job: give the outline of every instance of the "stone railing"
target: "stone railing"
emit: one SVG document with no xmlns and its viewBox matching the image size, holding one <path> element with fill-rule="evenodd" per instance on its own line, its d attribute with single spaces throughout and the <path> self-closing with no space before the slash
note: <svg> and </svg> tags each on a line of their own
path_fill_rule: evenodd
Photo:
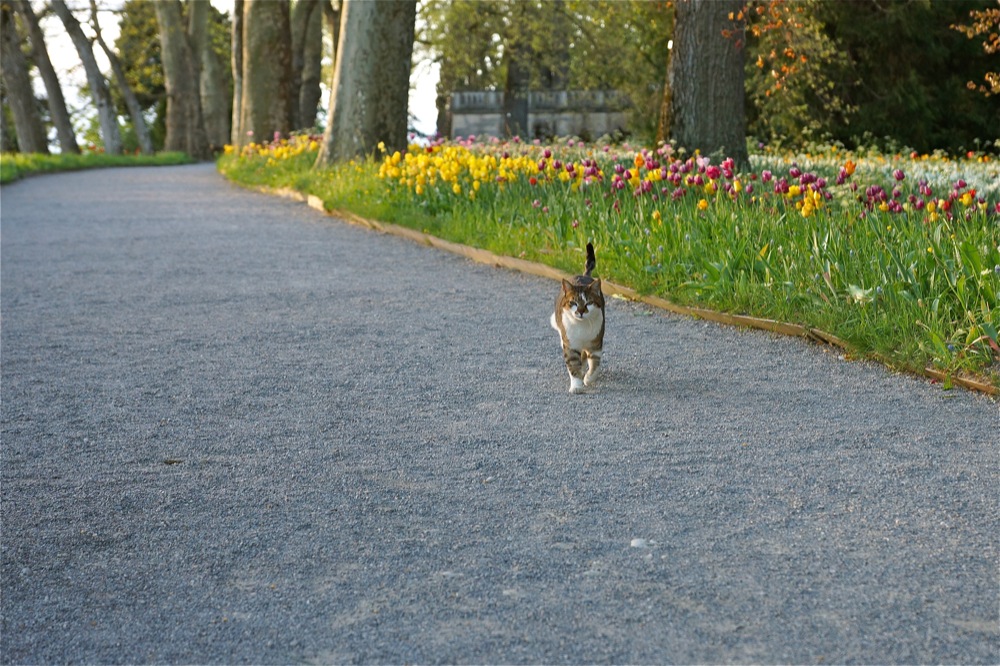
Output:
<svg viewBox="0 0 1000 666">
<path fill-rule="evenodd" d="M 585 138 L 593 138 L 623 130 L 626 122 L 625 111 L 630 105 L 626 96 L 617 91 L 581 91 L 561 90 L 557 91 L 531 91 L 514 106 L 516 110 L 505 115 L 503 91 L 467 91 L 451 93 L 451 137 L 477 135 L 505 136 L 510 133 L 517 133 L 525 137 L 546 138 L 556 136 L 579 136 Z"/>
</svg>

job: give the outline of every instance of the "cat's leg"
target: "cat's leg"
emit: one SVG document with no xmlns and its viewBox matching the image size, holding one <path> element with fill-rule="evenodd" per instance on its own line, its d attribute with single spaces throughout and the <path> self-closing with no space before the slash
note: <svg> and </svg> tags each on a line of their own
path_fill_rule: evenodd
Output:
<svg viewBox="0 0 1000 666">
<path fill-rule="evenodd" d="M 594 351 L 588 351 L 587 356 L 588 370 L 584 378 L 585 385 L 590 386 L 593 384 L 598 374 L 598 370 L 600 365 L 602 352 L 599 350 Z"/>
<path fill-rule="evenodd" d="M 569 392 L 574 393 L 578 393 L 584 390 L 584 383 L 583 362 L 581 352 L 564 346 L 564 358 L 571 381 Z"/>
</svg>

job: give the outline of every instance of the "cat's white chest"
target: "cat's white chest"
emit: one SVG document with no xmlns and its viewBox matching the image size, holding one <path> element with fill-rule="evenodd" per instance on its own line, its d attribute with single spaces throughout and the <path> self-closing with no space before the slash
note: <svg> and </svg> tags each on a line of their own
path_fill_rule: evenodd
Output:
<svg viewBox="0 0 1000 666">
<path fill-rule="evenodd" d="M 564 310 L 561 314 L 561 322 L 571 349 L 583 349 L 590 346 L 600 333 L 603 322 L 603 312 L 594 306 L 583 318 L 576 317 L 569 311 Z"/>
</svg>

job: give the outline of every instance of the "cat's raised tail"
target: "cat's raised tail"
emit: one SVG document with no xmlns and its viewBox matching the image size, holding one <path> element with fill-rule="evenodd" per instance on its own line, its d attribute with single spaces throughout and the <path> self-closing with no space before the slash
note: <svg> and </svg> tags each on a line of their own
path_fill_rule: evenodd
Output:
<svg viewBox="0 0 1000 666">
<path fill-rule="evenodd" d="M 588 242 L 586 248 L 586 258 L 585 271 L 584 275 L 591 278 L 591 273 L 596 265 L 596 259 L 594 249 L 592 243 Z"/>
</svg>

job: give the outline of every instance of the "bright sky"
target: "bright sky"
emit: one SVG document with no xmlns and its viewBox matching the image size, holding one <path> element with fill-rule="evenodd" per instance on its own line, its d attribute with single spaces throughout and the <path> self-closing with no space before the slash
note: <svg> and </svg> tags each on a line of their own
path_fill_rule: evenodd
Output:
<svg viewBox="0 0 1000 666">
<path fill-rule="evenodd" d="M 86 76 L 79 61 L 79 57 L 61 22 L 53 13 L 41 21 L 48 51 L 58 75 L 71 113 L 93 105 L 90 101 L 81 97 L 79 92 L 86 83 Z M 439 66 L 428 61 L 417 62 L 413 69 L 409 102 L 409 111 L 416 119 L 416 129 L 426 134 L 433 134 L 436 129 L 437 111 L 435 106 L 436 86 L 438 80 Z M 110 11 L 99 11 L 101 30 L 106 42 L 112 44 L 119 34 L 117 14 Z M 91 34 L 89 23 L 89 0 L 67 0 L 67 5 L 74 10 L 86 33 Z M 212 0 L 212 4 L 221 11 L 229 13 L 233 11 L 233 0 Z M 109 65 L 101 49 L 97 47 L 95 54 L 102 69 L 107 75 L 110 71 Z M 122 0 L 98 0 L 99 9 L 121 7 Z M 36 75 L 34 84 L 37 94 L 44 96 L 44 86 Z M 328 94 L 325 86 L 321 104 L 325 107 L 328 102 Z M 34 0 L 32 5 L 38 13 L 41 9 L 42 3 Z"/>
</svg>

